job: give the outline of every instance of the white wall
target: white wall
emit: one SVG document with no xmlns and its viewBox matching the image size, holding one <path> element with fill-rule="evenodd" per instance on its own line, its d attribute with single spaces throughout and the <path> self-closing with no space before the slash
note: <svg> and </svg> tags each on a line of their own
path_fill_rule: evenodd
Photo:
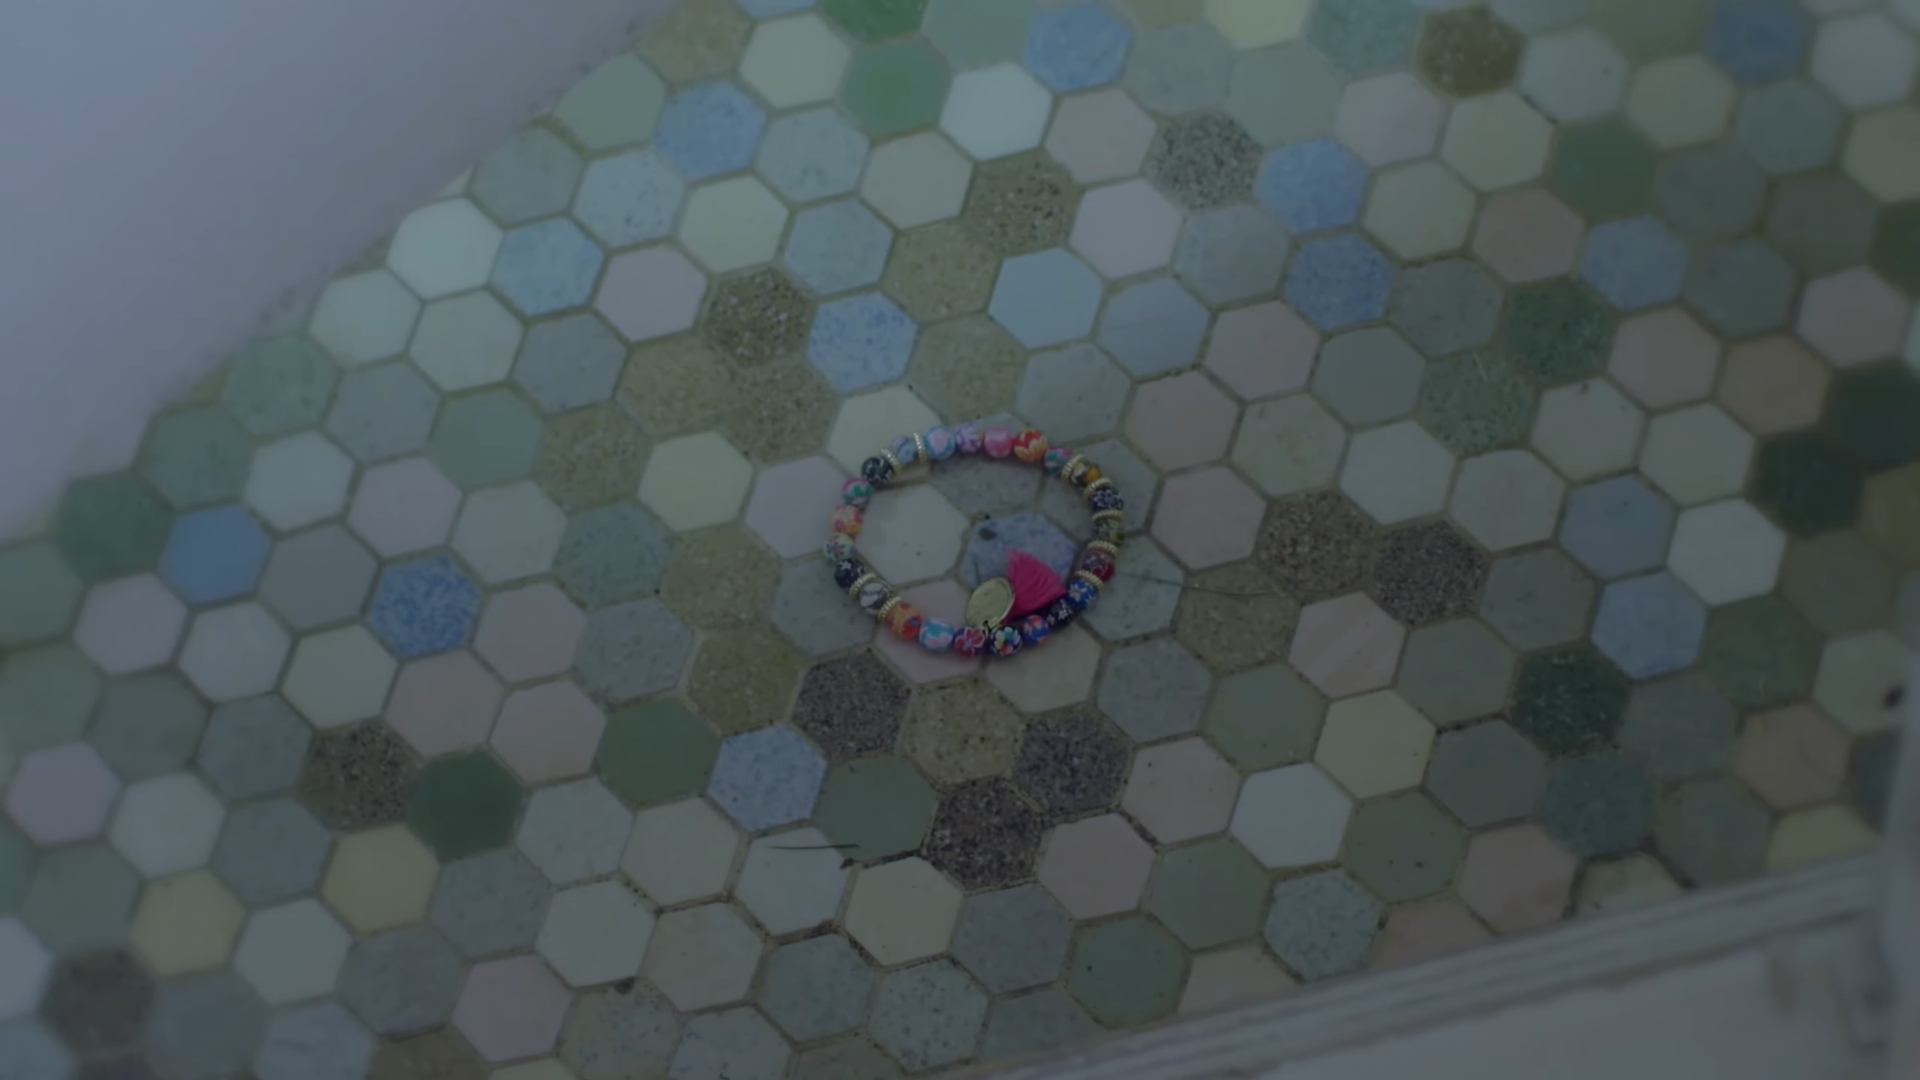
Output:
<svg viewBox="0 0 1920 1080">
<path fill-rule="evenodd" d="M 0 537 L 22 524 L 73 475 L 123 464 L 146 417 L 219 363 L 271 314 L 295 303 L 606 56 L 626 45 L 669 0 L 11 0 L 0 42 L 0 463 Z"/>
</svg>

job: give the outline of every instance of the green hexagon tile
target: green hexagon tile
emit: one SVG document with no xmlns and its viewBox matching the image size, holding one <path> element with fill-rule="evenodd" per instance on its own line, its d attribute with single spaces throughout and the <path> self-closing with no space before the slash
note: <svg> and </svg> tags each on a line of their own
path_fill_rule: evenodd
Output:
<svg viewBox="0 0 1920 1080">
<path fill-rule="evenodd" d="M 20 1080 L 401 1080 L 873 1080 L 992 1061 L 1836 856 L 1871 844 L 1887 791 L 1905 647 L 1920 628 L 1920 203 L 1919 6 L 1907 0 L 690 0 L 400 226 L 313 302 L 153 422 L 120 472 L 76 480 L 35 530 L 0 547 L 0 1058 Z M 1135 538 L 1099 608 L 1037 654 L 986 664 L 902 646 L 845 600 L 816 554 L 843 477 L 893 434 L 977 418 L 1016 418 L 1084 449 L 1126 490 Z M 1013 544 L 1043 549 L 1085 536 L 1084 510 L 1030 472 L 959 459 L 876 503 L 867 553 L 925 609 L 949 617 Z"/>
</svg>

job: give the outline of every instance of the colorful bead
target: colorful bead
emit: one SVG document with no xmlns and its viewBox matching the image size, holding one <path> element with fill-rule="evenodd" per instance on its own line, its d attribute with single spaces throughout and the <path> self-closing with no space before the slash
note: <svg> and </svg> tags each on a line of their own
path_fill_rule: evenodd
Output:
<svg viewBox="0 0 1920 1080">
<path fill-rule="evenodd" d="M 1078 475 L 1071 478 L 1072 482 L 1084 491 L 1088 486 L 1101 479 L 1103 474 L 1097 464 L 1085 463 Z"/>
<path fill-rule="evenodd" d="M 918 640 L 925 621 L 923 613 L 915 606 L 906 602 L 901 602 L 894 605 L 885 615 L 885 624 L 888 630 L 900 639 L 911 642 Z"/>
<path fill-rule="evenodd" d="M 1001 657 L 1010 657 L 1019 652 L 1024 644 L 1020 630 L 1013 626 L 999 626 L 992 631 L 989 647 L 994 654 Z"/>
<path fill-rule="evenodd" d="M 1125 500 L 1116 488 L 1109 487 L 1102 487 L 1087 494 L 1087 501 L 1094 511 L 1123 510 L 1125 506 Z"/>
<path fill-rule="evenodd" d="M 1013 449 L 1014 435 L 1005 427 L 995 426 L 988 429 L 984 436 L 983 441 L 986 453 L 993 458 L 1006 458 Z"/>
<path fill-rule="evenodd" d="M 1074 456 L 1075 452 L 1071 448 L 1051 447 L 1046 450 L 1042 462 L 1044 470 L 1048 475 L 1059 476 L 1067 462 Z"/>
<path fill-rule="evenodd" d="M 1076 620 L 1082 609 L 1076 608 L 1068 596 L 1062 596 L 1051 603 L 1043 614 L 1050 628 L 1057 631 L 1066 627 Z"/>
<path fill-rule="evenodd" d="M 885 581 L 873 580 L 860 587 L 856 600 L 860 607 L 870 614 L 878 615 L 892 597 L 892 588 Z"/>
<path fill-rule="evenodd" d="M 1084 579 L 1074 578 L 1067 582 L 1067 598 L 1079 611 L 1084 611 L 1098 595 L 1098 588 Z"/>
<path fill-rule="evenodd" d="M 980 627 L 967 626 L 959 629 L 956 633 L 952 646 L 953 651 L 963 656 L 970 657 L 978 656 L 988 648 L 988 633 Z"/>
<path fill-rule="evenodd" d="M 830 516 L 830 527 L 833 532 L 856 537 L 863 523 L 863 514 L 858 506 L 844 505 L 835 509 Z"/>
<path fill-rule="evenodd" d="M 1048 448 L 1048 440 L 1044 434 L 1034 429 L 1025 429 L 1013 438 L 1012 447 L 1015 458 L 1022 462 L 1032 464 L 1040 462 Z"/>
<path fill-rule="evenodd" d="M 1094 575 L 1102 581 L 1110 581 L 1116 567 L 1113 558 L 1104 551 L 1089 549 L 1081 553 L 1078 568 Z"/>
<path fill-rule="evenodd" d="M 892 479 L 894 472 L 892 465 L 883 457 L 875 456 L 865 460 L 861 467 L 861 476 L 875 488 L 883 487 Z"/>
<path fill-rule="evenodd" d="M 842 561 L 852 559 L 856 550 L 853 538 L 843 533 L 835 532 L 823 546 L 823 554 L 828 561 L 836 564 Z"/>
<path fill-rule="evenodd" d="M 960 454 L 977 454 L 983 449 L 984 439 L 976 425 L 971 422 L 964 422 L 952 429 L 956 448 Z"/>
<path fill-rule="evenodd" d="M 849 478 L 842 486 L 842 502 L 853 507 L 866 508 L 874 491 L 873 484 L 863 478 Z"/>
<path fill-rule="evenodd" d="M 1019 623 L 1019 631 L 1026 645 L 1031 646 L 1040 644 L 1049 634 L 1050 628 L 1047 618 L 1042 614 L 1035 613 L 1028 616 Z"/>
<path fill-rule="evenodd" d="M 1124 522 L 1118 518 L 1104 518 L 1094 522 L 1093 530 L 1095 538 L 1116 544 L 1122 543 L 1125 538 L 1125 529 Z"/>
<path fill-rule="evenodd" d="M 923 437 L 929 459 L 936 461 L 945 460 L 952 456 L 956 448 L 956 440 L 954 434 L 946 428 L 938 425 L 928 428 Z"/>
<path fill-rule="evenodd" d="M 928 619 L 923 622 L 918 639 L 923 648 L 935 652 L 946 652 L 953 644 L 956 633 L 955 628 L 950 624 L 936 619 Z"/>
<path fill-rule="evenodd" d="M 849 557 L 836 562 L 833 573 L 836 585 L 843 590 L 851 588 L 868 570 L 859 559 Z"/>
<path fill-rule="evenodd" d="M 893 440 L 889 447 L 890 451 L 895 459 L 903 466 L 911 466 L 919 460 L 919 445 L 912 436 L 902 436 Z"/>
</svg>

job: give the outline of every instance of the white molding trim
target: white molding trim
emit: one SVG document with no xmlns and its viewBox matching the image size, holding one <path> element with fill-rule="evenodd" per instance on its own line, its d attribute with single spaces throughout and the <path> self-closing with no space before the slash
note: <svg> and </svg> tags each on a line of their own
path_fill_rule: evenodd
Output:
<svg viewBox="0 0 1920 1080">
<path fill-rule="evenodd" d="M 1208 1080 L 1259 1075 L 1276 1063 L 1600 983 L 1617 982 L 1691 961 L 1708 959 L 1781 934 L 1856 919 L 1879 908 L 1885 862 L 1878 853 L 1866 853 L 1741 885 L 1693 894 L 1642 910 L 1573 921 L 1544 932 L 1397 970 L 1367 972 L 1312 986 L 1282 997 L 1099 1042 L 1057 1057 L 973 1075 L 1002 1080 Z"/>
</svg>

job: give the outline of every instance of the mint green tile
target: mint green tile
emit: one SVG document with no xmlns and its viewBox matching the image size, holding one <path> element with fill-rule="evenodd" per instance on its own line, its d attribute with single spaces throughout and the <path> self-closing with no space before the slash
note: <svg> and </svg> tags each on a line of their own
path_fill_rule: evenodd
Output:
<svg viewBox="0 0 1920 1080">
<path fill-rule="evenodd" d="M 479 751 L 433 760 L 422 767 L 407 813 L 408 824 L 444 864 L 507 845 L 525 794 L 512 775 L 491 755 Z"/>
<path fill-rule="evenodd" d="M 318 345 L 302 337 L 285 336 L 253 341 L 236 356 L 222 393 L 222 402 L 247 430 L 257 435 L 280 434 L 316 424 L 324 414 L 339 376 L 338 369 Z"/>
<path fill-rule="evenodd" d="M 1171 1014 L 1177 1005 L 1186 976 L 1188 953 L 1173 935 L 1145 916 L 1136 915 L 1082 929 L 1077 936 L 1071 954 L 1067 990 L 1094 1018 L 1110 1029 L 1141 1024 Z"/>
<path fill-rule="evenodd" d="M 186 509 L 235 499 L 240 495 L 246 479 L 252 449 L 246 430 L 224 409 L 208 408 L 164 417 L 154 424 L 136 467 L 175 509 Z"/>
<path fill-rule="evenodd" d="M 1018 61 L 1023 57 L 1025 43 L 1038 8 L 1037 0 L 931 0 L 924 22 L 924 34 L 957 69 L 966 70 L 1008 61 Z"/>
<path fill-rule="evenodd" d="M 70 566 L 88 581 L 125 576 L 151 567 L 166 541 L 171 518 L 165 503 L 148 483 L 132 473 L 117 474 L 81 480 L 71 486 L 58 507 L 54 524 L 54 540 Z"/>
<path fill-rule="evenodd" d="M 539 415 L 508 389 L 494 388 L 451 400 L 444 405 L 427 449 L 429 457 L 461 488 L 473 490 L 528 476 L 540 448 L 543 429 Z"/>
<path fill-rule="evenodd" d="M 1552 188 L 1591 224 L 1631 215 L 1648 208 L 1656 162 L 1654 148 L 1623 118 L 1615 117 L 1563 129 L 1548 170 Z"/>
<path fill-rule="evenodd" d="M 1758 709 L 1796 699 L 1810 692 L 1819 662 L 1822 642 L 1810 625 L 1783 600 L 1770 595 L 1718 608 L 1710 613 L 1700 647 L 1701 663 L 1719 688 L 1738 705 Z"/>
<path fill-rule="evenodd" d="M 1641 61 L 1698 49 L 1710 5 L 1709 0 L 1591 0 L 1589 19 L 1593 27 L 1609 40 L 1630 60 Z"/>
<path fill-rule="evenodd" d="M 828 772 L 812 820 L 832 842 L 847 845 L 846 855 L 863 861 L 883 858 L 919 848 L 936 809 L 937 795 L 911 764 L 901 758 L 889 755 L 839 763 Z"/>
<path fill-rule="evenodd" d="M 1270 882 L 1264 869 L 1244 848 L 1229 838 L 1222 837 L 1164 853 L 1153 873 L 1145 906 L 1191 949 L 1204 949 L 1252 937 L 1260 931 Z"/>
<path fill-rule="evenodd" d="M 632 808 L 660 805 L 705 791 L 721 742 L 713 730 L 677 700 L 663 699 L 644 706 L 624 709 L 610 716 L 597 752 L 596 767 L 606 787 Z"/>
<path fill-rule="evenodd" d="M 1589 376 L 1597 372 L 1605 362 L 1615 333 L 1615 317 L 1588 288 L 1574 280 L 1562 278 L 1513 292 L 1498 341 L 1507 358 L 1525 375 L 1549 385 Z"/>
<path fill-rule="evenodd" d="M 915 40 L 894 43 L 858 53 L 850 64 L 841 88 L 841 102 L 871 136 L 882 137 L 896 135 L 932 125 L 938 118 L 950 83 L 946 63 L 926 43 Z"/>
<path fill-rule="evenodd" d="M 0 645 L 16 646 L 56 636 L 69 626 L 81 599 L 83 584 L 51 543 L 36 542 L 0 551 Z"/>
<path fill-rule="evenodd" d="M 917 30 L 928 0 L 827 0 L 824 7 L 827 17 L 858 40 L 873 42 L 901 36 Z"/>
<path fill-rule="evenodd" d="M 18 752 L 82 737 L 101 691 L 100 676 L 81 654 L 68 645 L 60 644 L 29 651 L 15 652 L 0 661 L 0 733 Z"/>
<path fill-rule="evenodd" d="M 42 855 L 34 871 L 19 916 L 54 953 L 64 955 L 106 948 L 123 940 L 140 888 L 140 876 L 114 851 L 103 843 L 58 848 Z"/>
<path fill-rule="evenodd" d="M 1446 890 L 1467 848 L 1467 834 L 1456 821 L 1421 793 L 1407 792 L 1361 805 L 1353 814 L 1346 836 L 1341 862 L 1350 873 L 1386 903 L 1400 903 L 1419 899 Z"/>
<path fill-rule="evenodd" d="M 1528 430 L 1536 395 L 1533 387 L 1498 349 L 1481 349 L 1430 362 L 1420 392 L 1416 415 L 1424 428 L 1459 455 L 1472 455 L 1519 442 Z"/>
</svg>

